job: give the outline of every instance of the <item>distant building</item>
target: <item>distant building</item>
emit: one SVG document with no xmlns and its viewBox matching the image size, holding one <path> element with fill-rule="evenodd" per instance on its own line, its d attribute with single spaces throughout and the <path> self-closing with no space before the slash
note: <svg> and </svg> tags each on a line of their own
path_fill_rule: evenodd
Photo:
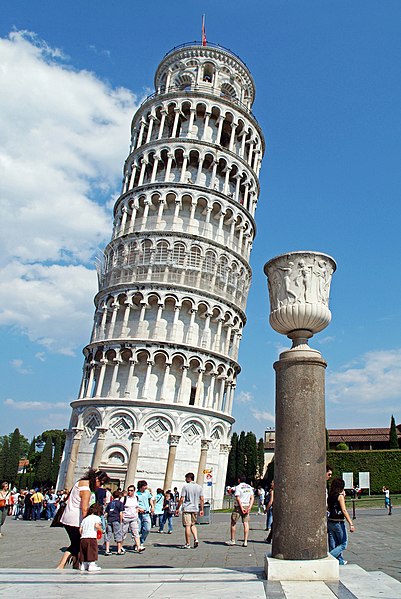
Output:
<svg viewBox="0 0 401 599">
<path fill-rule="evenodd" d="M 372 450 L 389 449 L 389 441 L 390 429 L 386 427 L 382 428 L 369 428 L 347 429 L 331 429 L 328 431 L 329 435 L 329 445 L 331 450 L 335 450 L 338 444 L 342 442 L 347 444 L 350 450 Z M 399 447 L 401 447 L 401 423 L 397 427 Z"/>
<path fill-rule="evenodd" d="M 330 450 L 335 450 L 339 443 L 346 443 L 350 450 L 372 450 L 389 449 L 389 441 L 390 429 L 386 427 L 381 428 L 366 428 L 344 429 L 328 429 L 329 439 L 329 444 Z M 265 431 L 264 440 L 265 462 L 265 468 L 273 458 L 275 446 L 275 430 L 271 428 Z M 396 426 L 398 436 L 399 446 L 401 449 L 401 424 Z"/>
</svg>

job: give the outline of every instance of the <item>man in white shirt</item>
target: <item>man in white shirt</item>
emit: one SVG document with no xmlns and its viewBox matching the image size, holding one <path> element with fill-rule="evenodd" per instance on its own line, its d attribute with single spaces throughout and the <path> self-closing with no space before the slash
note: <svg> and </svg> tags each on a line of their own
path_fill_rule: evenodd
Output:
<svg viewBox="0 0 401 599">
<path fill-rule="evenodd" d="M 235 488 L 234 494 L 235 496 L 235 502 L 233 511 L 231 515 L 231 539 L 225 543 L 228 545 L 235 545 L 236 527 L 237 522 L 241 517 L 244 530 L 244 538 L 243 547 L 247 547 L 247 544 L 249 532 L 249 526 L 250 514 L 254 501 L 254 491 L 252 487 L 246 483 L 246 476 L 239 476 L 239 483 Z"/>
</svg>

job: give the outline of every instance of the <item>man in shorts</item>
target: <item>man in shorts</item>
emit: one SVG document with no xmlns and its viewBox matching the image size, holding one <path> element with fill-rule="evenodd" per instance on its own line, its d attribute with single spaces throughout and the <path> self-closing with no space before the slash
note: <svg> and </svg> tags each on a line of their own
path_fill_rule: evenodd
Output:
<svg viewBox="0 0 401 599">
<path fill-rule="evenodd" d="M 242 520 L 244 531 L 244 538 L 243 547 L 247 547 L 249 528 L 250 513 L 254 502 L 254 491 L 252 487 L 246 483 L 246 476 L 239 476 L 239 483 L 235 488 L 234 494 L 235 496 L 235 502 L 233 511 L 231 515 L 231 539 L 225 543 L 230 546 L 236 544 L 235 538 L 237 521 L 241 518 Z"/>
<path fill-rule="evenodd" d="M 180 548 L 185 549 L 190 549 L 191 532 L 194 538 L 194 548 L 197 548 L 199 544 L 196 525 L 197 519 L 197 515 L 203 516 L 204 502 L 203 488 L 201 486 L 194 482 L 194 474 L 190 472 L 185 475 L 186 484 L 182 487 L 181 495 L 176 508 L 175 514 L 178 515 L 181 505 L 183 506 L 182 515 L 182 520 L 185 531 L 185 544 Z"/>
</svg>

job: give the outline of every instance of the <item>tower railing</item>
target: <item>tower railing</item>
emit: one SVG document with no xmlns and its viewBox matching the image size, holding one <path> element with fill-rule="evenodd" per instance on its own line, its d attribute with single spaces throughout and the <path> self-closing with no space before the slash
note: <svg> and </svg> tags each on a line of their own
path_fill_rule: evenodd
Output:
<svg viewBox="0 0 401 599">
<path fill-rule="evenodd" d="M 254 121 L 258 124 L 256 117 L 248 106 L 236 98 L 231 96 L 225 95 L 217 95 L 210 90 L 210 86 L 201 83 L 199 84 L 191 85 L 191 87 L 187 89 L 183 89 L 178 86 L 174 85 L 170 85 L 167 93 L 164 85 L 158 90 L 147 96 L 140 104 L 139 108 L 143 106 L 147 102 L 153 98 L 168 93 L 172 92 L 191 95 L 194 92 L 201 92 L 208 95 L 221 99 L 226 100 L 233 103 L 243 109 L 246 113 L 252 117 Z"/>
</svg>

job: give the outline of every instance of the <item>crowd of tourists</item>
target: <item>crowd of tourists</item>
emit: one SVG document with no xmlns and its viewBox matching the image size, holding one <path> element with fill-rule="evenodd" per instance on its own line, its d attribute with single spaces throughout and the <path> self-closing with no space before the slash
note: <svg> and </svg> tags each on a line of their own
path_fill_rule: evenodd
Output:
<svg viewBox="0 0 401 599">
<path fill-rule="evenodd" d="M 69 536 L 70 544 L 56 568 L 62 569 L 70 562 L 75 570 L 94 572 L 102 569 L 96 563 L 98 556 L 98 542 L 103 539 L 104 556 L 112 555 L 111 549 L 113 545 L 115 555 L 124 555 L 126 551 L 124 546 L 130 533 L 133 542 L 132 549 L 139 554 L 145 550 L 145 542 L 152 527 L 157 527 L 159 533 L 171 534 L 173 530 L 173 516 L 178 516 L 181 511 L 185 535 L 185 544 L 180 547 L 189 550 L 192 534 L 194 549 L 199 545 L 196 523 L 198 514 L 202 516 L 204 500 L 202 487 L 194 482 L 194 473 L 188 473 L 180 494 L 176 488 L 165 491 L 159 487 L 154 494 L 149 488 L 145 480 L 138 481 L 136 488 L 134 484 L 129 485 L 126 490 L 118 489 L 112 492 L 107 487 L 109 479 L 105 472 L 91 469 L 75 484 L 59 506 L 52 524 L 63 526 Z"/>
<path fill-rule="evenodd" d="M 69 490 L 65 489 L 56 491 L 52 488 L 23 490 L 11 489 L 5 481 L 0 487 L 0 534 L 7 515 L 17 520 L 51 520 L 53 526 L 64 526 L 71 542 L 57 567 L 62 570 L 69 561 L 73 567 L 85 571 L 96 571 L 101 569 L 96 563 L 98 556 L 98 541 L 103 542 L 104 556 L 110 556 L 112 547 L 116 555 L 125 555 L 129 534 L 132 540 L 132 549 L 139 554 L 145 550 L 145 544 L 151 528 L 156 528 L 160 534 L 173 532 L 173 518 L 181 512 L 185 535 L 184 549 L 190 549 L 192 534 L 194 548 L 198 547 L 199 543 L 196 524 L 198 515 L 203 516 L 204 499 L 202 487 L 194 482 L 194 473 L 187 473 L 181 493 L 177 488 L 166 490 L 158 488 L 153 493 L 145 480 L 129 485 L 126 490 L 118 489 L 112 492 L 108 486 L 109 478 L 105 472 L 91 469 Z M 230 539 L 225 543 L 230 546 L 236 545 L 236 525 L 241 519 L 244 534 L 243 547 L 247 547 L 248 541 L 250 515 L 255 502 L 258 508 L 257 514 L 266 516 L 265 530 L 268 534 L 265 542 L 271 543 L 273 531 L 274 491 L 274 480 L 266 490 L 260 485 L 255 489 L 247 483 L 244 476 L 239 476 L 237 486 L 226 488 L 227 493 L 235 498 L 230 524 Z M 342 555 L 348 544 L 348 538 L 345 522 L 349 524 L 350 533 L 354 532 L 355 528 L 345 504 L 345 481 L 340 478 L 332 478 L 332 468 L 326 467 L 326 482 L 331 485 L 326 493 L 328 541 L 329 553 L 343 565 L 348 564 Z M 385 505 L 391 515 L 391 504 L 389 490 L 384 486 Z"/>
<path fill-rule="evenodd" d="M 8 482 L 2 482 L 0 492 L 0 537 L 1 535 L 1 529 L 5 521 L 7 516 L 11 517 L 15 520 L 37 520 L 44 519 L 49 521 L 53 519 L 57 510 L 59 503 L 63 501 L 67 494 L 67 490 L 62 490 L 55 492 L 54 488 L 41 488 L 25 489 L 9 488 Z"/>
</svg>

